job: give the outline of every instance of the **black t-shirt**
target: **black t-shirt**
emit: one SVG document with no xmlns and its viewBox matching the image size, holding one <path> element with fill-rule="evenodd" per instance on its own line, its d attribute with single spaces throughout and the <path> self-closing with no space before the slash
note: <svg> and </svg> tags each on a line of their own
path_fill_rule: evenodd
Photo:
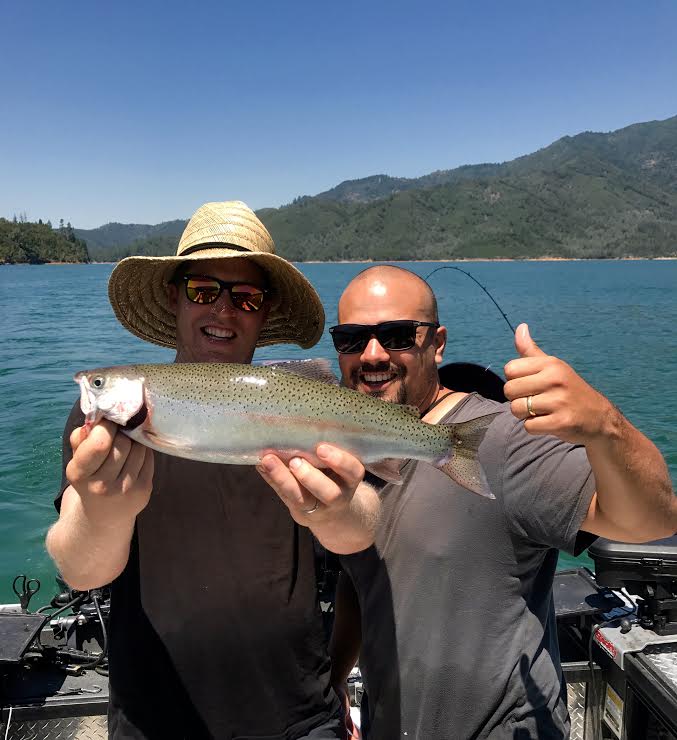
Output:
<svg viewBox="0 0 677 740">
<path fill-rule="evenodd" d="M 382 491 L 382 512 L 373 548 L 340 558 L 355 586 L 361 610 L 362 632 L 361 668 L 368 691 L 372 740 L 462 740 L 469 738 L 500 740 L 541 740 L 568 737 L 568 715 L 558 651 L 552 585 L 559 549 L 577 553 L 587 538 L 578 536 L 594 491 L 594 479 L 584 450 L 548 436 L 532 437 L 504 406 L 472 394 L 464 399 L 442 420 L 447 423 L 465 421 L 494 411 L 503 411 L 492 423 L 480 448 L 480 459 L 495 501 L 469 493 L 432 466 L 411 460 L 403 470 L 404 486 L 387 485 Z"/>
<path fill-rule="evenodd" d="M 155 452 L 153 492 L 149 504 L 138 517 L 127 567 L 112 585 L 109 635 L 110 683 L 109 729 L 111 738 L 200 738 L 293 740 L 336 713 L 339 704 L 329 684 L 330 667 L 316 588 L 315 560 L 312 534 L 292 520 L 286 507 L 252 467 L 209 464 L 180 459 Z M 83 416 L 76 406 L 70 417 L 64 436 L 64 472 L 71 455 L 68 439 L 71 430 L 82 423 Z M 62 490 L 68 485 L 64 475 Z"/>
</svg>

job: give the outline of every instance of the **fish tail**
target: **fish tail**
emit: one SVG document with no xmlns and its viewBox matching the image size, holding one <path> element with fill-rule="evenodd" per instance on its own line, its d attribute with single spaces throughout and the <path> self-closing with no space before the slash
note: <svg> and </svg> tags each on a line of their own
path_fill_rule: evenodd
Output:
<svg viewBox="0 0 677 740">
<path fill-rule="evenodd" d="M 477 494 L 492 499 L 496 498 L 489 487 L 486 477 L 479 461 L 478 450 L 489 426 L 498 413 L 492 413 L 464 422 L 448 425 L 450 448 L 449 454 L 435 465 L 439 469 L 461 486 Z"/>
</svg>

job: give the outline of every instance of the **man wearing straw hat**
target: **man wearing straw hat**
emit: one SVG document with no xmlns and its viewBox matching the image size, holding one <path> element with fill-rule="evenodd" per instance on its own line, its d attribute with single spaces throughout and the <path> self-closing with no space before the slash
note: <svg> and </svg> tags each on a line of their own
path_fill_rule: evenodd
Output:
<svg viewBox="0 0 677 740">
<path fill-rule="evenodd" d="M 79 407 L 70 414 L 64 437 L 64 474 L 57 504 L 61 515 L 47 537 L 47 547 L 69 585 L 82 591 L 112 583 L 109 645 L 110 682 L 109 729 L 111 738 L 263 738 L 277 740 L 344 737 L 338 701 L 330 686 L 325 634 L 317 601 L 313 538 L 308 526 L 323 543 L 340 552 L 356 552 L 371 544 L 378 497 L 362 480 L 364 470 L 358 459 L 326 444 L 317 449 L 330 474 L 313 469 L 309 477 L 295 475 L 273 454 L 263 459 L 261 471 L 277 491 L 272 490 L 253 467 L 207 464 L 155 453 L 120 433 L 115 424 L 104 420 L 87 433 Z M 110 277 L 109 296 L 115 315 L 125 328 L 146 341 L 176 349 L 176 362 L 251 362 L 255 347 L 284 342 L 311 348 L 323 333 L 324 313 L 318 295 L 300 271 L 274 253 L 273 239 L 253 212 L 241 201 L 202 205 L 187 224 L 174 257 L 132 257 L 119 262 Z"/>
</svg>

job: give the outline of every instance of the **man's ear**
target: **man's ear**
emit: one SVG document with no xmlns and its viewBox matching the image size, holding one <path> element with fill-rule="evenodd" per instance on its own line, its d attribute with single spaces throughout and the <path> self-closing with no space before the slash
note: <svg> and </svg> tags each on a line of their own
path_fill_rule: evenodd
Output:
<svg viewBox="0 0 677 740">
<path fill-rule="evenodd" d="M 169 309 L 175 316 L 177 311 L 178 297 L 178 286 L 174 283 L 169 283 L 167 286 L 167 295 L 168 299 Z"/>
<path fill-rule="evenodd" d="M 435 352 L 435 360 L 438 365 L 442 363 L 444 351 L 446 346 L 447 336 L 447 332 L 446 327 L 440 326 L 436 331 L 434 336 Z"/>
</svg>

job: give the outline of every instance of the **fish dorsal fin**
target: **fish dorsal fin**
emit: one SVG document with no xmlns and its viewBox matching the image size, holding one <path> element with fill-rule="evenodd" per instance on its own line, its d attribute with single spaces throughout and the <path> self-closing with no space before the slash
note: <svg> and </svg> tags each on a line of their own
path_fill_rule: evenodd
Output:
<svg viewBox="0 0 677 740">
<path fill-rule="evenodd" d="M 339 380 L 333 371 L 328 360 L 324 358 L 313 358 L 305 360 L 269 360 L 260 362 L 259 364 L 266 367 L 296 374 L 311 379 L 320 381 L 334 385 L 339 385 Z"/>
</svg>

